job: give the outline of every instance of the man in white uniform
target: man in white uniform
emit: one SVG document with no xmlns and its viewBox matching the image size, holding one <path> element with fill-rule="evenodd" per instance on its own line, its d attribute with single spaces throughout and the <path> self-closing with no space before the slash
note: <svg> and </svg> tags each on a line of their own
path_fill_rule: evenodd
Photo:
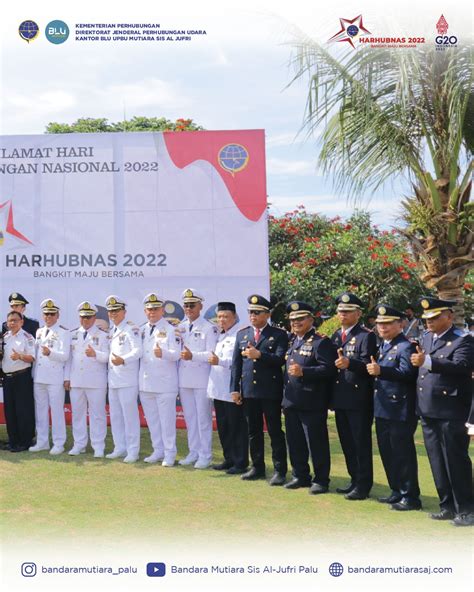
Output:
<svg viewBox="0 0 474 592">
<path fill-rule="evenodd" d="M 180 341 L 173 326 L 163 319 L 164 310 L 163 306 L 164 300 L 154 293 L 146 295 L 143 302 L 145 314 L 149 320 L 141 328 L 143 354 L 140 360 L 139 387 L 140 399 L 149 429 L 154 453 L 143 460 L 148 463 L 154 463 L 163 460 L 162 466 L 170 467 L 174 466 L 176 455 L 176 399 L 178 391 L 178 374 L 177 363 L 180 357 L 181 348 Z"/>
<path fill-rule="evenodd" d="M 108 333 L 95 325 L 97 308 L 89 302 L 84 301 L 77 308 L 80 320 L 80 327 L 71 331 L 71 353 L 65 371 L 65 379 L 64 386 L 66 390 L 70 390 L 70 395 L 72 411 L 72 423 L 74 444 L 68 455 L 75 456 L 85 452 L 88 440 L 87 425 L 87 411 L 89 411 L 90 437 L 91 443 L 94 450 L 94 457 L 100 458 L 104 457 L 105 439 L 107 430 L 106 417 L 107 364 L 109 355 Z"/>
<path fill-rule="evenodd" d="M 34 389 L 36 430 L 37 436 L 36 445 L 29 448 L 30 452 L 35 452 L 49 449 L 49 410 L 51 410 L 51 426 L 53 445 L 50 451 L 50 455 L 58 455 L 64 452 L 64 446 L 66 439 L 66 428 L 64 412 L 65 393 L 64 388 L 64 369 L 70 353 L 70 338 L 69 331 L 58 323 L 59 313 L 59 308 L 52 299 L 46 299 L 41 304 L 45 325 L 38 330 L 36 336 L 36 351 L 34 371 Z"/>
<path fill-rule="evenodd" d="M 117 296 L 110 295 L 105 302 L 111 323 L 111 327 L 109 335 L 110 347 L 108 370 L 109 404 L 111 427 L 114 444 L 114 451 L 106 456 L 109 460 L 124 457 L 124 462 L 133 463 L 138 460 L 140 444 L 140 422 L 138 408 L 138 382 L 139 362 L 142 352 L 142 347 L 139 328 L 130 321 L 125 321 L 126 311 L 126 303 Z"/>
<path fill-rule="evenodd" d="M 247 472 L 248 462 L 248 429 L 242 405 L 235 404 L 230 393 L 230 382 L 232 361 L 236 338 L 236 334 L 241 328 L 237 322 L 236 308 L 233 302 L 218 302 L 217 307 L 217 324 L 220 331 L 215 349 L 208 360 L 211 367 L 207 391 L 209 397 L 213 399 L 216 416 L 217 428 L 224 456 L 224 462 L 212 466 L 216 470 L 225 470 L 229 474 L 241 474 Z"/>
<path fill-rule="evenodd" d="M 181 336 L 182 344 L 181 359 L 179 365 L 179 391 L 185 420 L 187 428 L 189 453 L 185 458 L 178 462 L 182 465 L 188 465 L 193 464 L 196 469 L 204 469 L 210 466 L 212 456 L 212 403 L 207 394 L 207 387 L 210 369 L 208 359 L 214 350 L 217 339 L 217 331 L 216 327 L 200 316 L 202 308 L 203 297 L 192 289 L 186 289 L 183 293 L 183 306 L 187 319 L 181 323 L 178 328 Z"/>
</svg>

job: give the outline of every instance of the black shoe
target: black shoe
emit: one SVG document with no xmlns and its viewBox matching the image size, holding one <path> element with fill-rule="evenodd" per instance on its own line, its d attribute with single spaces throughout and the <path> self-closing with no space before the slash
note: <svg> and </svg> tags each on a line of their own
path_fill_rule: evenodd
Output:
<svg viewBox="0 0 474 592">
<path fill-rule="evenodd" d="M 348 494 L 344 495 L 345 499 L 353 501 L 358 500 L 364 500 L 368 498 L 370 494 L 361 491 L 357 489 L 357 487 L 353 488 Z"/>
<path fill-rule="evenodd" d="M 232 466 L 226 470 L 226 474 L 232 475 L 243 474 L 247 472 L 249 470 L 246 468 L 239 468 L 235 466 Z"/>
<path fill-rule="evenodd" d="M 270 487 L 271 486 L 280 486 L 284 485 L 286 480 L 286 476 L 281 474 L 277 472 L 275 472 L 269 482 Z"/>
<path fill-rule="evenodd" d="M 17 453 L 27 451 L 29 447 L 21 446 L 17 446 L 10 448 L 10 450 L 13 453 Z"/>
<path fill-rule="evenodd" d="M 461 527 L 462 526 L 474 526 L 474 513 L 465 513 L 461 514 L 457 514 L 452 522 L 453 525 Z"/>
<path fill-rule="evenodd" d="M 410 500 L 406 498 L 402 498 L 400 501 L 391 505 L 391 509 L 398 511 L 406 511 L 421 510 L 422 505 L 420 500 Z"/>
<path fill-rule="evenodd" d="M 327 493 L 329 489 L 328 487 L 317 483 L 313 483 L 311 486 L 309 493 L 314 495 L 323 494 Z"/>
<path fill-rule="evenodd" d="M 377 501 L 384 504 L 394 504 L 400 502 L 403 498 L 398 494 L 393 493 L 389 496 L 385 497 L 379 497 Z"/>
<path fill-rule="evenodd" d="M 10 451 L 12 450 L 12 446 L 7 442 L 1 442 L 0 446 L 0 450 Z"/>
<path fill-rule="evenodd" d="M 294 477 L 288 483 L 284 484 L 284 487 L 288 489 L 308 488 L 312 485 L 310 480 L 302 480 L 298 478 Z"/>
<path fill-rule="evenodd" d="M 266 477 L 264 468 L 263 470 L 256 469 L 255 467 L 252 467 L 251 469 L 241 475 L 241 479 L 246 480 L 254 480 L 263 479 Z"/>
<path fill-rule="evenodd" d="M 226 461 L 221 462 L 223 463 L 218 464 L 214 464 L 212 465 L 212 469 L 219 471 L 224 470 L 226 470 L 232 467 L 233 466 L 232 462 Z"/>
<path fill-rule="evenodd" d="M 351 482 L 348 486 L 340 488 L 336 488 L 336 492 L 340 494 L 347 494 L 351 492 L 355 487 L 356 486 L 352 483 Z"/>
<path fill-rule="evenodd" d="M 432 513 L 430 514 L 430 518 L 434 520 L 441 521 L 453 520 L 455 517 L 455 515 L 453 511 L 446 509 L 440 509 L 442 510 L 438 513 Z"/>
</svg>

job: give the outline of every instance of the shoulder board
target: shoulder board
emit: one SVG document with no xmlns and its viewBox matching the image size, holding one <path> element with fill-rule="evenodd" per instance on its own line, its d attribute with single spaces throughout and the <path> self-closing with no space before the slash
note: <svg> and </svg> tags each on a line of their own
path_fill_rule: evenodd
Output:
<svg viewBox="0 0 474 592">
<path fill-rule="evenodd" d="M 70 330 L 66 327 L 62 325 L 59 325 L 60 328 L 66 331 Z"/>
<path fill-rule="evenodd" d="M 369 333 L 373 333 L 373 330 L 372 329 L 368 329 L 368 328 L 364 326 L 360 326 L 360 329 L 364 332 Z"/>
<path fill-rule="evenodd" d="M 77 327 L 71 330 L 69 331 L 72 332 L 77 331 L 79 328 L 80 327 Z"/>
<path fill-rule="evenodd" d="M 133 321 L 129 320 L 125 322 L 127 323 L 126 324 L 130 325 L 134 325 Z"/>
<path fill-rule="evenodd" d="M 461 337 L 465 335 L 468 335 L 468 333 L 459 328 L 454 328 L 453 331 L 456 336 Z"/>
<path fill-rule="evenodd" d="M 147 322 L 145 322 L 140 325 L 138 326 L 141 328 L 146 326 Z"/>
<path fill-rule="evenodd" d="M 108 331 L 100 327 L 97 327 L 98 330 L 107 334 L 109 333 Z"/>
<path fill-rule="evenodd" d="M 239 331 L 239 332 L 244 331 L 252 327 L 250 326 L 252 325 L 248 325 L 244 327 L 242 327 Z"/>
</svg>

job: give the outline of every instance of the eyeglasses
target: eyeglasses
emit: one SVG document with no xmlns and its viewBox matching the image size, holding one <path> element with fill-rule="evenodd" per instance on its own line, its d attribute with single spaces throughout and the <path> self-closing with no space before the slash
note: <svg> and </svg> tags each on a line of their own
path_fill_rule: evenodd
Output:
<svg viewBox="0 0 474 592">
<path fill-rule="evenodd" d="M 194 303 L 185 303 L 183 306 L 183 308 L 188 308 L 192 309 L 196 307 L 196 304 Z"/>
<path fill-rule="evenodd" d="M 252 310 L 248 310 L 248 314 L 251 315 L 255 315 L 257 316 L 264 313 L 266 311 Z"/>
<path fill-rule="evenodd" d="M 53 312 L 46 312 L 42 314 L 45 316 L 56 316 L 57 313 Z"/>
</svg>

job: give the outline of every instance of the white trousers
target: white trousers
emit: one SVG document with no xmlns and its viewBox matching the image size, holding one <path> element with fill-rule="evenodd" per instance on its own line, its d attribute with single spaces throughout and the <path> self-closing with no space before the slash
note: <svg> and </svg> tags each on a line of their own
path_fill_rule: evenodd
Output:
<svg viewBox="0 0 474 592">
<path fill-rule="evenodd" d="M 180 398 L 182 403 L 185 422 L 186 421 L 189 452 L 190 455 L 203 462 L 210 462 L 212 458 L 212 400 L 207 395 L 207 389 L 202 389 L 180 388 Z"/>
<path fill-rule="evenodd" d="M 156 393 L 140 391 L 140 399 L 150 433 L 154 454 L 160 457 L 164 457 L 167 462 L 174 463 L 176 456 L 176 393 Z"/>
<path fill-rule="evenodd" d="M 138 405 L 137 387 L 124 387 L 122 388 L 109 388 L 109 405 L 111 428 L 114 444 L 114 449 L 119 452 L 127 452 L 128 455 L 134 456 L 138 456 L 140 447 L 140 425 Z"/>
<path fill-rule="evenodd" d="M 105 440 L 107 431 L 105 403 L 106 405 L 106 387 L 100 388 L 81 388 L 73 387 L 70 391 L 70 396 L 72 412 L 72 423 L 74 443 L 74 447 L 81 448 L 85 448 L 88 442 L 87 423 L 87 411 L 89 411 L 90 438 L 92 446 L 95 452 L 103 452 L 105 447 Z"/>
<path fill-rule="evenodd" d="M 37 445 L 43 447 L 49 446 L 49 408 L 51 411 L 51 427 L 53 446 L 63 447 L 66 440 L 66 427 L 64 410 L 65 394 L 63 383 L 59 384 L 45 384 L 34 382 L 34 389 L 35 417 L 37 440 Z"/>
</svg>

